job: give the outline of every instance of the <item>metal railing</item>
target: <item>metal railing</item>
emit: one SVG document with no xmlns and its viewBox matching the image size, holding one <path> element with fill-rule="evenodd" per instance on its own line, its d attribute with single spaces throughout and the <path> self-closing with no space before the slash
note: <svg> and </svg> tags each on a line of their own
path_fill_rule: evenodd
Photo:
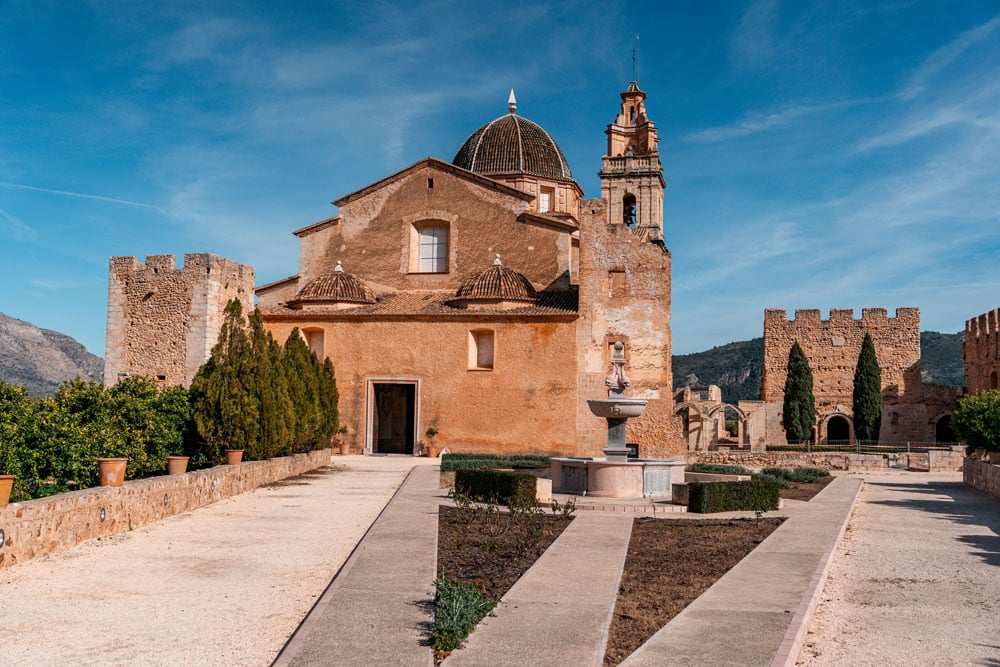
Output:
<svg viewBox="0 0 1000 667">
<path fill-rule="evenodd" d="M 884 454 L 917 453 L 925 452 L 929 450 L 949 450 L 953 447 L 965 446 L 963 442 L 928 442 L 912 441 L 892 443 L 881 443 L 877 441 L 857 441 L 853 443 L 846 440 L 834 440 L 819 444 L 815 444 L 809 441 L 799 444 L 777 445 L 766 445 L 766 451 L 782 451 L 816 453 L 828 452 L 833 453 L 842 452 L 862 454 Z"/>
</svg>

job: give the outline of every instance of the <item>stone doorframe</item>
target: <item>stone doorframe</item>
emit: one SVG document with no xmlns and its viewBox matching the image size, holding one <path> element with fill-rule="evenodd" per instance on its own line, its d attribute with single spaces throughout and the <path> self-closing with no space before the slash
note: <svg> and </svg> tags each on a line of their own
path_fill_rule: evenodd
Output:
<svg viewBox="0 0 1000 667">
<path fill-rule="evenodd" d="M 817 439 L 818 443 L 829 444 L 828 431 L 828 426 L 831 419 L 838 417 L 842 418 L 848 423 L 848 445 L 853 447 L 856 443 L 856 439 L 852 415 L 840 409 L 839 405 L 832 411 L 823 417 L 820 423 L 821 426 L 819 436 Z"/>
<path fill-rule="evenodd" d="M 373 440 L 374 434 L 373 421 L 375 405 L 374 394 L 374 384 L 407 384 L 414 385 L 414 420 L 413 427 L 414 437 L 413 456 L 419 456 L 421 452 L 420 442 L 421 406 L 421 387 L 422 381 L 419 377 L 405 376 L 372 376 L 366 378 L 365 438 L 363 454 L 368 455 L 373 454 Z"/>
</svg>

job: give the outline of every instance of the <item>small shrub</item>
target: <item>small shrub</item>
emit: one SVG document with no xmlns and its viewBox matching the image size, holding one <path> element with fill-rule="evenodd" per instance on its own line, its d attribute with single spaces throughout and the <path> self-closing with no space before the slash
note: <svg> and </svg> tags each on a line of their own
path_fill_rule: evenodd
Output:
<svg viewBox="0 0 1000 667">
<path fill-rule="evenodd" d="M 753 474 L 750 470 L 742 466 L 715 464 L 698 463 L 687 466 L 686 470 L 691 472 L 717 474 L 742 475 L 749 475 Z"/>
<path fill-rule="evenodd" d="M 442 577 L 434 582 L 436 590 L 434 605 L 434 620 L 431 633 L 431 646 L 435 651 L 451 652 L 460 646 L 482 618 L 483 618 L 497 605 L 486 597 L 479 588 Z"/>
<path fill-rule="evenodd" d="M 821 477 L 829 476 L 829 471 L 816 468 L 796 468 L 792 470 L 784 468 L 764 468 L 759 475 L 783 480 L 795 483 L 812 483 Z"/>
<path fill-rule="evenodd" d="M 536 478 L 529 474 L 494 470 L 460 469 L 456 471 L 455 494 L 467 496 L 474 500 L 499 502 L 515 508 L 525 508 L 537 506 L 536 489 Z"/>
<path fill-rule="evenodd" d="M 763 480 L 758 478 L 750 481 L 732 482 L 698 482 L 689 484 L 689 492 L 688 511 L 694 513 L 711 513 L 746 510 L 760 511 L 777 509 L 779 501 L 779 485 L 771 480 Z"/>
</svg>

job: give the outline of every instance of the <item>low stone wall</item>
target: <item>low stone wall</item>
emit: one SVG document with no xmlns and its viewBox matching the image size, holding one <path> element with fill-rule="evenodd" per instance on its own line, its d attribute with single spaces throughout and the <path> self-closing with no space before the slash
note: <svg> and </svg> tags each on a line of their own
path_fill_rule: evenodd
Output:
<svg viewBox="0 0 1000 667">
<path fill-rule="evenodd" d="M 962 471 L 965 456 L 962 452 L 930 450 L 923 453 L 900 454 L 905 464 L 906 469 L 911 471 L 944 472 Z"/>
<path fill-rule="evenodd" d="M 707 452 L 691 452 L 686 455 L 688 464 L 698 463 L 736 465 L 752 468 L 779 467 L 791 468 L 798 467 L 813 467 L 831 470 L 857 470 L 868 471 L 876 468 L 880 469 L 885 465 L 883 457 L 841 453 L 770 452 L 728 452 L 711 451 Z"/>
<path fill-rule="evenodd" d="M 1000 500 L 1000 465 L 993 464 L 983 461 L 966 458 L 963 467 L 963 480 L 965 484 L 994 497 Z"/>
<path fill-rule="evenodd" d="M 167 475 L 126 482 L 120 487 L 96 487 L 9 505 L 0 510 L 0 530 L 4 531 L 0 550 L 0 568 L 5 567 L 76 546 L 82 542 L 134 529 L 149 523 L 255 489 L 267 484 L 328 465 L 332 459 L 329 448 L 262 461 L 245 462 L 237 466 L 224 465 L 180 475 Z"/>
</svg>

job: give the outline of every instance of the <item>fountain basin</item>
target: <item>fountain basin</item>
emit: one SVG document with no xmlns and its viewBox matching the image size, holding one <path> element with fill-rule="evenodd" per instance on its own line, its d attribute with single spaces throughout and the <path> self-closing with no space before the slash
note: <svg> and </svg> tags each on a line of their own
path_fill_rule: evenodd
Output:
<svg viewBox="0 0 1000 667">
<path fill-rule="evenodd" d="M 625 461 L 612 461 L 602 458 L 552 458 L 550 463 L 553 492 L 559 493 L 611 498 L 672 498 L 672 484 L 683 484 L 686 462 L 682 460 L 632 459 Z"/>
<path fill-rule="evenodd" d="M 607 399 L 588 399 L 587 402 L 592 413 L 596 416 L 607 419 L 624 419 L 641 416 L 648 402 L 649 401 L 641 399 L 609 398 Z"/>
</svg>

